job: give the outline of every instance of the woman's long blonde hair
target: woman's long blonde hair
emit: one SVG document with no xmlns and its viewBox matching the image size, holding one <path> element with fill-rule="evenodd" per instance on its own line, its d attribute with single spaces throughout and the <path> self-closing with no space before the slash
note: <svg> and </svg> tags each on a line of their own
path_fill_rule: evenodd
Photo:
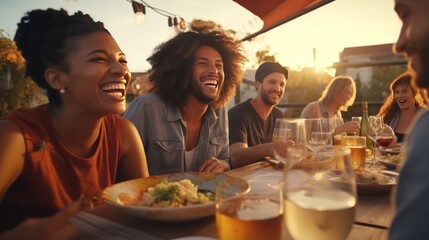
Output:
<svg viewBox="0 0 429 240">
<path fill-rule="evenodd" d="M 341 106 L 340 106 L 339 110 L 342 111 L 347 111 L 348 107 L 350 107 L 354 103 L 356 96 L 356 86 L 354 81 L 351 77 L 347 76 L 337 76 L 332 79 L 326 87 L 322 93 L 322 95 L 319 99 L 319 101 L 329 103 L 333 101 L 338 95 L 343 93 L 343 92 L 348 86 L 352 86 L 353 90 L 353 93 L 349 100 L 347 101 L 345 105 Z"/>
</svg>

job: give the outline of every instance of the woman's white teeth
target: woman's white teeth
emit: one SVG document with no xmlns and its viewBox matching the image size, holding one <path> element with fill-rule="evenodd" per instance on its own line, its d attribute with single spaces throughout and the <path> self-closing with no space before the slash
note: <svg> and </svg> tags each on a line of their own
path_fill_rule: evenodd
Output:
<svg viewBox="0 0 429 240">
<path fill-rule="evenodd" d="M 108 84 L 103 86 L 102 89 L 103 91 L 116 90 L 123 90 L 125 89 L 125 85 L 124 84 L 116 83 L 114 84 Z"/>
<path fill-rule="evenodd" d="M 121 83 L 109 83 L 111 84 L 107 84 L 102 87 L 102 90 L 109 94 L 117 96 L 122 97 L 124 96 L 125 84 Z"/>
</svg>

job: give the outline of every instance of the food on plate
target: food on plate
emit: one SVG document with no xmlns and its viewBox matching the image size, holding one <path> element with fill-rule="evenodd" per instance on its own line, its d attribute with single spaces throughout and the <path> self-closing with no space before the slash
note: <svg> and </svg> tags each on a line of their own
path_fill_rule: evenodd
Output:
<svg viewBox="0 0 429 240">
<path fill-rule="evenodd" d="M 403 151 L 398 154 L 393 154 L 395 155 L 389 154 L 388 153 L 385 157 L 381 158 L 385 161 L 386 161 L 397 164 L 405 158 L 405 154 Z"/>
<path fill-rule="evenodd" d="M 182 180 L 175 182 L 164 180 L 153 187 L 149 187 L 147 191 L 136 194 L 124 193 L 118 194 L 119 202 L 125 205 L 133 205 L 153 207 L 180 207 L 189 205 L 210 203 L 214 201 L 214 193 L 210 191 L 198 190 L 198 186 L 194 184 L 188 179 L 182 179 Z"/>
<path fill-rule="evenodd" d="M 355 169 L 356 182 L 359 184 L 387 184 L 391 182 L 391 178 L 387 176 L 382 173 L 365 169 Z"/>
</svg>

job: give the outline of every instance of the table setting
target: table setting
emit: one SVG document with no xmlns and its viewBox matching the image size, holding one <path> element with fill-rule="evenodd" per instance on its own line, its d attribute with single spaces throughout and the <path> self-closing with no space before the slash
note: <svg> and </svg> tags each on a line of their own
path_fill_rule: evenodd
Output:
<svg viewBox="0 0 429 240">
<path fill-rule="evenodd" d="M 397 182 L 398 174 L 389 170 L 377 160 L 373 161 L 364 154 L 351 154 L 358 140 L 343 139 L 337 146 L 332 146 L 332 141 L 326 141 L 318 134 L 311 134 L 310 139 L 305 135 L 306 131 L 319 131 L 317 127 L 306 125 L 304 121 L 295 119 L 277 127 L 277 137 L 272 140 L 281 144 L 290 144 L 286 138 L 293 139 L 290 149 L 293 154 L 285 155 L 279 145 L 275 150 L 276 159 L 270 158 L 222 173 L 191 172 L 161 175 L 114 184 L 104 190 L 102 195 L 103 203 L 92 210 L 83 211 L 73 218 L 73 222 L 82 232 L 78 239 L 117 239 L 220 239 L 280 239 L 284 240 L 301 239 L 385 239 L 393 216 L 390 194 Z M 364 150 L 366 144 L 358 143 Z M 319 124 L 317 120 L 311 124 Z"/>
</svg>

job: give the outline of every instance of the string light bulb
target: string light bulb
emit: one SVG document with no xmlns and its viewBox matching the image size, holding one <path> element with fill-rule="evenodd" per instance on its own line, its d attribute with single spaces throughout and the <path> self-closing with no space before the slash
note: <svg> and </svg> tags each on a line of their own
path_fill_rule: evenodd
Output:
<svg viewBox="0 0 429 240">
<path fill-rule="evenodd" d="M 174 26 L 178 26 L 178 21 L 177 17 L 175 17 L 173 18 Z"/>
<path fill-rule="evenodd" d="M 75 6 L 79 0 L 66 0 L 66 3 L 70 6 Z"/>
<path fill-rule="evenodd" d="M 171 17 L 168 17 L 168 26 L 171 27 L 172 27 L 173 23 L 173 21 Z"/>
<path fill-rule="evenodd" d="M 143 24 L 145 20 L 145 16 L 146 12 L 145 7 L 142 3 L 139 3 L 135 1 L 132 1 L 132 7 L 136 17 L 136 23 L 139 25 Z"/>
<path fill-rule="evenodd" d="M 180 18 L 180 21 L 179 26 L 181 30 L 185 30 L 186 29 L 186 25 L 184 19 L 182 18 Z"/>
</svg>

